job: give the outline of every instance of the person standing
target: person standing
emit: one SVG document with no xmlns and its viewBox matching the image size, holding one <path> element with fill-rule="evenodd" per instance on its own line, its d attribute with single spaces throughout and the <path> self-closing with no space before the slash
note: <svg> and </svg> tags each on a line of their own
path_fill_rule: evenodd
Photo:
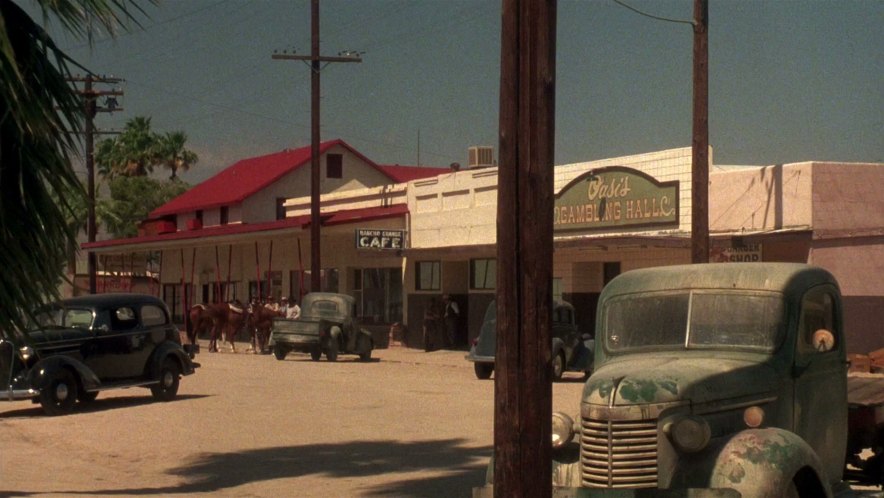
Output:
<svg viewBox="0 0 884 498">
<path fill-rule="evenodd" d="M 290 319 L 298 319 L 301 313 L 301 309 L 297 302 L 292 298 L 289 305 L 286 309 L 285 318 Z"/>
<path fill-rule="evenodd" d="M 448 343 L 450 347 L 454 347 L 457 345 L 458 335 L 458 330 L 460 315 L 460 311 L 457 304 L 448 294 L 444 294 L 443 297 L 444 311 L 443 316 Z"/>
</svg>

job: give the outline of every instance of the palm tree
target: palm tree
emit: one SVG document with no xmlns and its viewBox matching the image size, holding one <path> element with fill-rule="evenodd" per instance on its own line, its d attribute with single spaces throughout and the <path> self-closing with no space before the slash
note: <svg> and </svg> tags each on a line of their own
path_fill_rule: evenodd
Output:
<svg viewBox="0 0 884 498">
<path fill-rule="evenodd" d="M 185 172 L 199 160 L 197 154 L 185 148 L 187 137 L 185 133 L 180 131 L 166 133 L 159 141 L 157 157 L 162 165 L 171 171 L 170 180 L 176 180 L 178 172 Z"/>
<path fill-rule="evenodd" d="M 78 65 L 59 48 L 42 27 L 14 2 L 3 0 L 0 4 L 0 187 L 3 191 L 0 200 L 0 265 L 3 269 L 0 285 L 0 331 L 23 328 L 26 316 L 34 305 L 57 295 L 67 255 L 76 250 L 76 229 L 68 221 L 75 216 L 75 207 L 87 195 L 71 165 L 71 157 L 78 154 L 78 134 L 82 129 L 84 108 L 75 90 L 68 83 L 71 73 L 69 66 Z M 112 32 L 122 20 L 133 20 L 126 3 L 116 0 L 36 0 L 43 18 L 56 17 L 65 31 L 79 37 L 90 34 L 93 24 Z"/>
<path fill-rule="evenodd" d="M 153 171 L 153 167 L 158 161 L 157 153 L 160 137 L 151 131 L 151 119 L 147 117 L 135 117 L 127 122 L 122 133 L 116 139 L 107 139 L 99 143 L 96 149 L 95 158 L 99 173 L 107 179 L 111 179 L 118 176 L 145 176 Z"/>
</svg>

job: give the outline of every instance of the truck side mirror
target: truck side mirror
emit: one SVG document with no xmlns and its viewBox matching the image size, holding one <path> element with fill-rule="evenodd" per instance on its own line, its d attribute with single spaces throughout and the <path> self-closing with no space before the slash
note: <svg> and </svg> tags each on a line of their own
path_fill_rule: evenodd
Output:
<svg viewBox="0 0 884 498">
<path fill-rule="evenodd" d="M 831 331 L 824 329 L 819 329 L 813 333 L 811 342 L 814 349 L 819 352 L 827 352 L 834 348 L 835 341 L 834 336 Z"/>
</svg>

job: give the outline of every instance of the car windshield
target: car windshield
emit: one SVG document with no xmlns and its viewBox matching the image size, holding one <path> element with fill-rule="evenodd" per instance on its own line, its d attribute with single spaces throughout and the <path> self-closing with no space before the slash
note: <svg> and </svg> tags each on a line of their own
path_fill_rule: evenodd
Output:
<svg viewBox="0 0 884 498">
<path fill-rule="evenodd" d="M 615 299 L 604 305 L 604 328 L 607 348 L 613 351 L 623 351 L 642 348 L 727 349 L 747 349 L 772 353 L 782 340 L 784 315 L 781 296 L 769 293 L 685 291 L 627 296 Z"/>
<path fill-rule="evenodd" d="M 38 310 L 34 317 L 36 321 L 31 323 L 30 329 L 36 329 L 56 327 L 65 328 L 87 328 L 92 325 L 93 317 L 93 312 L 89 309 L 73 308 L 51 307 Z"/>
</svg>

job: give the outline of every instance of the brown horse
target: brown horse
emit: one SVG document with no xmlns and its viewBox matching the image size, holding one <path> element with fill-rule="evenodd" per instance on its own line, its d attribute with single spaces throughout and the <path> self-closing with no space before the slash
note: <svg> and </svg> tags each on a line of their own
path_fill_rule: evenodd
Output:
<svg viewBox="0 0 884 498">
<path fill-rule="evenodd" d="M 195 345 L 200 334 L 211 331 L 213 323 L 208 311 L 207 306 L 202 304 L 195 304 L 189 311 L 188 320 L 186 328 L 187 337 L 191 345 Z"/>
<path fill-rule="evenodd" d="M 237 301 L 230 303 L 217 303 L 206 306 L 206 310 L 212 321 L 212 325 L 209 346 L 209 352 L 218 352 L 217 342 L 219 338 L 226 339 L 229 343 L 231 348 L 231 352 L 236 352 L 235 345 L 235 338 L 237 333 L 242 327 L 245 322 L 246 316 L 246 310 Z"/>
<path fill-rule="evenodd" d="M 248 318 L 248 328 L 251 335 L 252 349 L 256 354 L 264 354 L 267 350 L 267 341 L 268 343 L 273 318 L 284 316 L 281 312 L 275 311 L 265 306 L 251 306 Z"/>
</svg>

